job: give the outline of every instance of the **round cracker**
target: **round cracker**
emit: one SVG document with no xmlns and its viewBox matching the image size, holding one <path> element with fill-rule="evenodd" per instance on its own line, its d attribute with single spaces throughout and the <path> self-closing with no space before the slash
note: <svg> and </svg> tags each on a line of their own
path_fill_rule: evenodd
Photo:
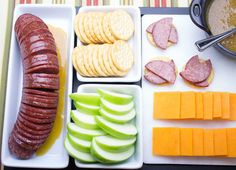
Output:
<svg viewBox="0 0 236 170">
<path fill-rule="evenodd" d="M 91 35 L 91 36 L 96 43 L 100 43 L 100 41 L 97 37 L 94 31 L 93 26 L 94 15 L 96 15 L 96 12 L 91 12 L 87 14 L 89 15 L 88 20 L 89 31 Z"/>
<path fill-rule="evenodd" d="M 79 27 L 79 22 L 81 19 L 80 15 L 81 16 L 82 15 L 78 14 L 75 16 L 74 23 L 74 29 L 77 36 L 82 43 L 89 43 L 85 40 L 84 40 L 80 32 Z"/>
<path fill-rule="evenodd" d="M 116 39 L 115 38 L 112 34 L 110 29 L 109 20 L 109 16 L 111 13 L 110 12 L 106 14 L 103 18 L 102 24 L 103 26 L 103 30 L 106 36 L 109 40 L 111 43 L 115 42 Z"/>
<path fill-rule="evenodd" d="M 76 59 L 76 63 L 81 71 L 84 75 L 85 76 L 90 76 L 90 75 L 87 71 L 85 67 L 84 58 L 83 59 L 84 52 L 84 48 L 86 47 L 82 46 L 79 46 L 75 48 L 78 48 L 78 50 Z"/>
<path fill-rule="evenodd" d="M 104 43 L 112 43 L 106 36 L 104 31 L 103 28 L 103 24 L 102 24 L 104 16 L 107 14 L 105 13 L 101 13 L 100 18 L 99 16 L 97 21 L 98 29 L 98 30 L 102 38 Z"/>
<path fill-rule="evenodd" d="M 89 64 L 88 65 L 89 61 L 89 56 L 88 56 L 91 51 L 91 44 L 87 46 L 85 46 L 83 55 L 83 59 L 85 68 L 89 74 L 89 76 L 94 77 L 95 77 L 95 75 L 92 71 Z"/>
<path fill-rule="evenodd" d="M 109 76 L 114 76 L 115 74 L 112 70 L 109 63 L 108 52 L 109 48 L 111 45 L 106 44 L 104 45 L 103 58 L 103 62 L 106 69 L 109 74 Z"/>
<path fill-rule="evenodd" d="M 96 43 L 96 42 L 91 35 L 89 23 L 90 23 L 90 14 L 88 11 L 88 14 L 87 12 L 85 16 L 84 14 L 84 20 L 83 24 L 84 30 L 86 35 L 90 41 L 90 42 L 95 43 Z"/>
<path fill-rule="evenodd" d="M 131 38 L 134 32 L 134 23 L 131 16 L 126 11 L 122 10 L 116 10 L 112 12 L 109 17 L 110 29 L 112 33 L 116 38 L 117 39 L 123 40 L 127 40 Z"/>
<path fill-rule="evenodd" d="M 100 44 L 99 46 L 98 46 L 95 48 L 94 49 L 93 58 L 92 59 L 93 65 L 96 71 L 99 75 L 100 76 L 104 77 L 107 76 L 103 71 L 101 68 L 101 65 L 100 67 L 98 59 L 99 55 L 99 50 L 101 46 Z"/>
<path fill-rule="evenodd" d="M 101 24 L 103 14 L 104 15 L 106 15 L 102 12 L 96 12 L 93 16 L 93 23 L 92 23 L 94 34 L 95 32 L 95 35 L 101 44 L 102 43 L 106 42 L 103 38 L 101 34 L 102 34 L 100 30 L 99 29 L 99 24 Z"/>
<path fill-rule="evenodd" d="M 78 51 L 77 53 L 78 49 L 77 48 L 79 47 L 75 47 L 73 50 L 72 55 L 72 63 L 75 69 L 80 75 L 85 76 L 85 75 L 80 69 L 78 65 L 77 66 L 76 58 L 78 54 L 77 55 Z"/>
<path fill-rule="evenodd" d="M 122 40 L 119 40 L 115 42 L 112 47 L 112 53 L 111 51 L 112 60 L 115 66 L 121 71 L 128 72 L 126 71 L 130 70 L 134 63 L 134 56 L 131 48 L 129 44 L 126 42 Z"/>
<path fill-rule="evenodd" d="M 94 52 L 95 54 L 97 50 L 96 50 L 98 45 L 93 45 L 95 44 L 89 46 L 89 52 L 87 58 L 88 56 L 88 63 L 87 63 L 89 66 L 95 77 L 96 76 L 100 76 L 97 71 L 96 71 L 94 66 L 93 63 L 93 58 Z"/>
<path fill-rule="evenodd" d="M 108 50 L 108 58 L 110 67 L 114 74 L 117 76 L 123 77 L 124 76 L 129 72 L 127 71 L 122 71 L 118 70 L 118 67 L 117 69 L 112 60 L 111 52 L 112 50 L 111 46 Z"/>
<path fill-rule="evenodd" d="M 92 41 L 90 41 L 90 40 L 87 36 L 84 29 L 84 16 L 87 14 L 83 13 L 79 13 L 78 15 L 79 15 L 78 25 L 79 31 L 83 39 L 87 44 L 92 43 Z"/>
<path fill-rule="evenodd" d="M 104 48 L 105 45 L 106 47 L 106 44 L 101 45 L 98 49 L 98 63 L 101 69 L 105 74 L 107 76 L 109 76 L 109 73 L 106 69 L 103 58 Z"/>
</svg>

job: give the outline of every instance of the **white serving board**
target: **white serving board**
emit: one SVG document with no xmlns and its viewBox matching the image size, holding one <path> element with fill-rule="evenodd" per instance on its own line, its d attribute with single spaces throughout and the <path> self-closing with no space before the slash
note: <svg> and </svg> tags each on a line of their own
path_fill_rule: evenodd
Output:
<svg viewBox="0 0 236 170">
<path fill-rule="evenodd" d="M 71 55 L 74 45 L 74 39 L 73 22 L 75 14 L 75 8 L 71 6 L 65 5 L 19 5 L 15 7 L 11 37 L 11 41 L 8 72 L 7 87 L 5 106 L 4 121 L 3 129 L 2 150 L 1 156 L 3 165 L 8 166 L 14 167 L 35 168 L 64 168 L 68 166 L 69 161 L 69 157 L 64 147 L 64 137 L 66 132 L 65 129 L 67 121 L 66 116 L 70 109 L 71 102 L 67 94 L 72 92 L 72 68 Z M 9 152 L 8 145 L 8 141 L 9 135 L 12 130 L 17 117 L 21 100 L 22 87 L 23 79 L 23 71 L 21 58 L 20 54 L 20 50 L 16 38 L 14 30 L 14 25 L 16 20 L 20 15 L 26 13 L 30 13 L 35 15 L 41 18 L 46 24 L 50 24 L 54 26 L 62 28 L 66 32 L 68 37 L 67 42 L 67 71 L 66 92 L 64 114 L 65 116 L 62 128 L 63 128 L 60 136 L 59 137 L 47 153 L 41 156 L 34 156 L 27 160 L 22 160 L 18 159 Z"/>
<path fill-rule="evenodd" d="M 151 59 L 158 56 L 167 56 L 174 60 L 179 71 L 181 71 L 183 67 L 190 58 L 196 54 L 205 59 L 210 58 L 212 62 L 215 74 L 212 84 L 206 88 L 194 88 L 187 85 L 178 74 L 175 85 L 163 86 L 157 86 L 149 83 L 143 78 L 142 84 L 143 90 L 143 135 L 144 163 L 151 164 L 185 164 L 218 165 L 236 165 L 236 159 L 232 158 L 214 157 L 169 157 L 153 156 L 152 151 L 152 127 L 190 127 L 213 128 L 236 127 L 236 121 L 207 121 L 175 120 L 177 121 L 157 120 L 153 120 L 153 96 L 154 92 L 163 91 L 221 91 L 236 92 L 236 78 L 235 74 L 236 68 L 236 60 L 234 60 L 224 56 L 212 47 L 200 53 L 194 45 L 195 41 L 205 38 L 206 36 L 205 32 L 201 30 L 191 22 L 189 15 L 146 15 L 142 17 L 142 76 L 143 74 L 144 66 Z M 177 29 L 179 37 L 179 41 L 177 45 L 170 47 L 166 51 L 153 47 L 148 41 L 146 35 L 146 28 L 152 23 L 164 17 L 173 17 L 173 22 Z"/>
<path fill-rule="evenodd" d="M 134 35 L 127 41 L 129 44 L 133 52 L 134 56 L 134 64 L 128 73 L 128 74 L 123 77 L 84 77 L 77 73 L 77 79 L 82 82 L 111 82 L 109 83 L 116 82 L 126 82 L 124 83 L 132 82 L 136 82 L 140 80 L 141 78 L 141 17 L 140 10 L 138 7 L 130 6 L 100 6 L 99 8 L 95 6 L 84 6 L 79 9 L 79 13 L 88 12 L 110 12 L 115 10 L 120 9 L 124 10 L 129 13 L 132 18 L 134 22 Z M 77 45 L 82 45 L 81 41 L 77 37 Z"/>
</svg>

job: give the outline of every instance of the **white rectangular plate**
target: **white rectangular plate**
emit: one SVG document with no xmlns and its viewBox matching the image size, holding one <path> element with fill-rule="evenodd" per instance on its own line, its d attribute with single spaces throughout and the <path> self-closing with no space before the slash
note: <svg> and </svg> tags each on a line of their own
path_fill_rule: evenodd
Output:
<svg viewBox="0 0 236 170">
<path fill-rule="evenodd" d="M 99 7 L 85 6 L 86 7 L 82 7 L 79 9 L 79 13 L 93 11 L 109 12 L 118 9 L 122 9 L 128 12 L 131 16 L 134 22 L 135 28 L 134 34 L 133 36 L 128 42 L 132 49 L 134 54 L 134 64 L 133 66 L 127 75 L 123 77 L 84 77 L 77 73 L 77 77 L 79 81 L 86 82 L 136 82 L 140 80 L 141 76 L 141 17 L 140 10 L 138 7 L 126 6 L 121 6 L 117 7 L 113 6 L 103 6 Z M 77 45 L 81 45 L 81 43 L 78 37 L 77 41 Z"/>
<path fill-rule="evenodd" d="M 164 157 L 152 155 L 152 127 L 190 127 L 215 128 L 236 127 L 236 121 L 203 121 L 185 120 L 187 121 L 179 120 L 174 121 L 154 120 L 153 117 L 153 96 L 154 92 L 163 91 L 221 91 L 236 92 L 236 77 L 234 76 L 236 65 L 236 61 L 228 58 L 224 56 L 212 47 L 200 53 L 198 51 L 194 44 L 198 40 L 202 39 L 206 37 L 205 32 L 201 30 L 191 22 L 189 15 L 144 15 L 142 18 L 142 69 L 143 71 L 145 64 L 155 57 L 160 56 L 166 56 L 173 59 L 180 72 L 188 60 L 193 56 L 197 54 L 202 58 L 210 58 L 212 62 L 215 74 L 212 84 L 206 88 L 192 88 L 185 83 L 179 75 L 178 75 L 174 85 L 162 86 L 153 85 L 144 79 L 142 80 L 143 94 L 143 115 L 143 135 L 144 163 L 153 164 L 179 164 L 224 165 L 236 165 L 236 159 L 219 157 Z M 164 17 L 173 17 L 173 22 L 177 29 L 179 37 L 179 41 L 177 45 L 170 47 L 166 51 L 153 47 L 148 41 L 146 35 L 146 28 L 152 23 Z"/>
<path fill-rule="evenodd" d="M 4 121 L 3 131 L 2 150 L 2 162 L 5 166 L 18 167 L 45 168 L 62 168 L 67 167 L 69 162 L 69 158 L 63 144 L 64 140 L 66 121 L 67 120 L 65 117 L 63 128 L 60 136 L 53 145 L 47 153 L 42 156 L 34 156 L 27 160 L 22 160 L 18 159 L 11 154 L 10 153 L 8 147 L 8 141 L 9 135 L 15 123 L 19 108 L 21 99 L 21 94 L 23 79 L 23 71 L 21 58 L 20 54 L 20 50 L 16 38 L 14 30 L 14 25 L 17 18 L 22 14 L 27 13 L 31 13 L 39 17 L 45 21 L 45 22 L 54 26 L 62 28 L 67 34 L 68 38 L 68 47 L 67 60 L 67 73 L 66 90 L 67 88 L 65 106 L 71 106 L 68 95 L 72 90 L 72 66 L 71 62 L 70 55 L 73 49 L 74 43 L 74 39 L 73 22 L 75 14 L 75 8 L 71 6 L 53 5 L 17 5 L 14 12 L 13 25 L 11 39 L 8 74 L 7 87 L 5 108 Z M 65 107 L 65 113 L 67 113 L 70 108 L 69 107 Z"/>
<path fill-rule="evenodd" d="M 75 161 L 76 166 L 82 168 L 92 168 L 99 169 L 97 168 L 108 169 L 137 169 L 142 167 L 143 161 L 142 139 L 142 94 L 141 89 L 139 86 L 135 85 L 117 85 L 111 84 L 107 85 L 95 84 L 87 84 L 79 86 L 77 92 L 88 92 L 86 93 L 96 92 L 96 88 L 100 88 L 108 90 L 113 90 L 111 91 L 132 95 L 134 98 L 135 108 L 136 112 L 136 116 L 134 121 L 138 131 L 138 134 L 136 144 L 135 152 L 133 156 L 131 158 L 124 162 L 119 164 L 111 164 L 107 165 L 98 163 L 94 164 L 90 164 L 82 163 L 76 160 Z M 69 112 L 68 114 L 68 119 L 69 117 Z"/>
</svg>

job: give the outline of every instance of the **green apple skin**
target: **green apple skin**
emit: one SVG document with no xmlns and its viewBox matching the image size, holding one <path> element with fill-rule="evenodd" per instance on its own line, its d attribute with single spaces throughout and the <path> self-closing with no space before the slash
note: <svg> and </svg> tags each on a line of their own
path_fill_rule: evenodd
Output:
<svg viewBox="0 0 236 170">
<path fill-rule="evenodd" d="M 135 150 L 133 145 L 125 151 L 121 152 L 114 153 L 106 151 L 101 148 L 97 144 L 95 140 L 92 140 L 91 151 L 92 156 L 98 161 L 105 164 L 109 164 L 120 163 L 130 158 L 134 153 Z M 127 153 L 124 153 L 125 152 Z"/>
<path fill-rule="evenodd" d="M 134 120 L 135 114 L 136 116 L 135 109 L 133 109 L 129 112 L 123 115 L 118 115 L 107 112 L 105 109 L 100 109 L 99 111 L 102 117 L 103 116 L 106 120 L 116 123 L 126 123 L 132 120 L 133 118 Z"/>
<path fill-rule="evenodd" d="M 101 99 L 101 108 L 105 110 L 110 113 L 118 115 L 123 115 L 129 113 L 134 107 L 134 103 L 132 100 L 130 103 L 123 105 L 118 105 L 110 102 L 102 98 Z"/>
<path fill-rule="evenodd" d="M 65 148 L 69 154 L 71 156 L 77 160 L 81 161 L 79 162 L 89 163 L 93 163 L 97 162 L 96 160 L 90 153 L 82 152 L 74 148 L 71 144 L 68 138 L 66 137 L 64 142 L 64 146 Z"/>
<path fill-rule="evenodd" d="M 71 110 L 70 113 L 70 115 L 72 119 L 75 123 L 77 125 L 86 129 L 99 129 L 99 127 L 96 122 L 95 119 L 94 115 L 90 115 L 83 113 L 78 114 L 80 115 L 76 115 L 78 111 L 76 110 Z M 90 118 L 94 119 L 94 122 L 88 121 L 83 120 L 82 117 L 83 116 L 92 117 Z"/>
<path fill-rule="evenodd" d="M 68 123 L 67 125 L 67 129 L 69 133 L 76 137 L 81 138 L 79 139 L 90 140 L 90 141 L 94 138 L 92 137 L 104 135 L 106 134 L 103 130 L 99 129 L 86 129 L 82 128 L 77 125 L 73 123 Z"/>
<path fill-rule="evenodd" d="M 69 96 L 72 100 L 76 102 L 80 102 L 86 104 L 95 106 L 99 106 L 100 104 L 100 95 L 99 95 L 96 93 L 73 93 L 69 95 Z"/>
<path fill-rule="evenodd" d="M 133 100 L 133 96 L 125 94 L 113 92 L 108 90 L 98 88 L 97 90 L 98 94 L 100 94 L 102 97 L 103 98 L 110 102 L 117 104 L 126 104 L 132 101 Z"/>
<path fill-rule="evenodd" d="M 136 136 L 137 132 L 137 130 L 135 126 L 131 124 L 128 125 L 126 124 L 117 124 L 110 122 L 106 120 L 100 116 L 95 116 L 95 119 L 98 124 L 98 126 L 102 129 L 108 134 L 114 137 L 121 139 L 127 139 L 134 138 Z M 124 132 L 125 131 L 123 131 L 126 125 L 127 125 L 127 128 L 130 128 L 126 130 L 132 130 L 132 134 L 130 131 L 129 134 Z"/>
<path fill-rule="evenodd" d="M 94 137 L 93 141 L 94 139 L 99 147 L 100 147 L 104 150 L 110 152 L 121 152 L 126 150 L 133 145 L 134 145 L 136 141 L 136 137 L 129 139 L 118 139 L 114 137 L 108 135 L 102 136 Z"/>
<path fill-rule="evenodd" d="M 80 111 L 80 112 L 92 115 L 98 115 L 99 113 L 100 106 L 99 108 L 99 106 L 95 106 L 84 104 L 80 102 L 74 102 L 74 104 L 76 108 L 76 110 Z"/>
<path fill-rule="evenodd" d="M 71 134 L 70 135 L 68 132 L 67 137 L 70 143 L 75 149 L 80 151 L 83 152 L 90 153 L 91 141 L 87 141 L 83 139 L 80 139 L 76 137 Z M 85 141 L 83 142 L 79 142 L 74 139 L 76 138 L 80 141 Z"/>
</svg>

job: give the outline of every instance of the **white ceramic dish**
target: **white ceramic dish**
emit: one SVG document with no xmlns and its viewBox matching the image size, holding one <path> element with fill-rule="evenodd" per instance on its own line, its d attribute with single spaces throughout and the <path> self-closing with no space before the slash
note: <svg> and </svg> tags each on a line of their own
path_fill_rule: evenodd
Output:
<svg viewBox="0 0 236 170">
<path fill-rule="evenodd" d="M 128 12 L 131 16 L 134 22 L 135 26 L 135 31 L 133 36 L 128 42 L 130 45 L 133 51 L 135 60 L 133 67 L 125 77 L 96 77 L 84 77 L 77 73 L 77 77 L 79 81 L 86 82 L 136 82 L 140 80 L 141 78 L 141 17 L 140 10 L 138 7 L 126 6 L 112 6 L 102 6 L 98 7 L 87 6 L 79 8 L 79 13 L 93 11 L 100 11 L 107 12 L 112 11 L 118 9 L 122 9 Z M 81 46 L 81 42 L 77 38 L 77 44 Z"/>
<path fill-rule="evenodd" d="M 87 84 L 83 85 L 79 85 L 77 92 L 96 92 L 96 89 L 99 88 L 110 90 L 117 92 L 125 93 L 134 96 L 134 99 L 136 111 L 137 114 L 135 120 L 134 120 L 138 131 L 138 135 L 136 144 L 135 153 L 131 158 L 124 162 L 119 164 L 115 164 L 113 165 L 111 164 L 107 165 L 98 163 L 90 164 L 82 163 L 76 160 L 75 161 L 76 166 L 80 168 L 92 168 L 99 169 L 97 168 L 108 169 L 137 169 L 142 167 L 143 163 L 142 133 L 142 94 L 141 89 L 139 86 L 135 85 L 116 85 L 112 84 L 107 85 L 95 84 Z M 69 119 L 69 112 L 67 116 Z"/>
<path fill-rule="evenodd" d="M 63 168 L 68 166 L 69 160 L 68 154 L 64 148 L 64 137 L 65 133 L 66 117 L 64 122 L 63 129 L 60 136 L 53 145 L 47 153 L 42 156 L 34 156 L 30 159 L 26 160 L 22 160 L 18 159 L 11 154 L 10 153 L 8 147 L 8 141 L 9 135 L 15 123 L 18 112 L 21 99 L 21 94 L 23 78 L 23 72 L 21 58 L 18 44 L 16 40 L 14 29 L 14 24 L 19 15 L 26 13 L 31 13 L 39 17 L 48 23 L 54 26 L 60 27 L 67 33 L 68 37 L 67 71 L 68 77 L 67 75 L 66 90 L 67 88 L 65 106 L 71 106 L 68 95 L 72 90 L 72 72 L 71 53 L 73 49 L 74 43 L 74 37 L 73 22 L 75 14 L 75 8 L 71 6 L 59 5 L 19 5 L 15 7 L 13 22 L 13 25 L 11 37 L 11 41 L 9 61 L 6 98 L 4 120 L 3 132 L 2 147 L 2 151 L 1 156 L 3 165 L 7 166 L 16 167 L 44 168 Z M 69 107 L 65 107 L 65 113 L 67 113 L 70 108 Z"/>
<path fill-rule="evenodd" d="M 148 61 L 154 57 L 161 56 L 167 56 L 173 59 L 180 72 L 184 65 L 193 56 L 197 54 L 202 58 L 210 58 L 212 62 L 215 74 L 213 81 L 209 87 L 205 88 L 193 88 L 184 83 L 183 79 L 178 75 L 174 85 L 164 86 L 157 86 L 150 83 L 143 79 L 142 83 L 143 93 L 143 116 L 143 137 L 144 163 L 153 164 L 189 164 L 212 165 L 236 165 L 236 158 L 212 157 L 168 157 L 154 156 L 152 153 L 152 127 L 190 127 L 215 128 L 236 127 L 236 121 L 218 121 L 214 120 L 208 121 L 180 120 L 176 121 L 158 120 L 153 120 L 153 93 L 160 91 L 227 91 L 236 93 L 236 77 L 234 76 L 236 65 L 236 61 L 225 57 L 214 48 L 210 48 L 200 53 L 198 51 L 194 44 L 197 40 L 205 38 L 205 33 L 193 24 L 189 16 L 190 15 L 144 15 L 142 19 L 142 70 Z M 146 35 L 146 28 L 152 23 L 164 17 L 172 17 L 174 25 L 177 29 L 179 37 L 179 43 L 165 50 L 161 50 L 152 46 L 148 41 Z"/>
</svg>

